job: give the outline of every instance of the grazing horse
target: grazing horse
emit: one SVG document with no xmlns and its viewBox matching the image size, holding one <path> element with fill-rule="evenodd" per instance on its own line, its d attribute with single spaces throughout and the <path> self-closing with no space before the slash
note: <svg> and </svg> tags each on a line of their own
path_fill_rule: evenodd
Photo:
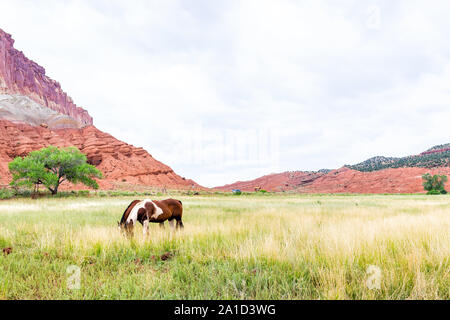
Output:
<svg viewBox="0 0 450 320">
<path fill-rule="evenodd" d="M 120 222 L 118 222 L 119 230 L 126 232 L 129 235 L 133 235 L 133 229 L 137 222 L 140 222 L 143 226 L 143 234 L 146 235 L 149 228 L 149 223 L 159 223 L 160 227 L 164 227 L 164 221 L 168 220 L 171 228 L 174 229 L 176 220 L 176 229 L 183 229 L 182 215 L 183 211 L 182 202 L 174 199 L 168 199 L 160 201 L 153 201 L 149 199 L 145 200 L 136 200 L 132 201 L 123 214 Z"/>
</svg>

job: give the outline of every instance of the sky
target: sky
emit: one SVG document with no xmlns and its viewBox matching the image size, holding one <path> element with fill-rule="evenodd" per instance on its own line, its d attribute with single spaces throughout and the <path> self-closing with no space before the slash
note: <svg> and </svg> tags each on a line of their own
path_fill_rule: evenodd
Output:
<svg viewBox="0 0 450 320">
<path fill-rule="evenodd" d="M 178 0 L 85 0 L 0 0 L 0 28 L 14 36 L 16 48 L 46 69 L 47 75 L 59 82 L 75 103 L 89 111 L 96 127 L 126 142 L 146 149 L 152 156 L 170 166 L 180 175 L 209 187 L 255 178 L 269 173 L 298 170 L 304 171 L 341 167 L 346 164 L 354 164 L 376 155 L 401 156 L 419 153 L 435 145 L 450 142 L 450 80 L 449 1 L 379 0 L 304 1 L 272 0 Z"/>
</svg>

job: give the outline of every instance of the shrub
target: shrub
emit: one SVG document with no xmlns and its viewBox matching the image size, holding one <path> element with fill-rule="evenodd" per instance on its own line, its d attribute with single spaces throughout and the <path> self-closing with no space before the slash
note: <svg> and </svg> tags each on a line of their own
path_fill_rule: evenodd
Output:
<svg viewBox="0 0 450 320">
<path fill-rule="evenodd" d="M 445 184 L 447 181 L 447 176 L 443 175 L 433 175 L 433 176 L 428 173 L 422 176 L 423 182 L 423 186 L 426 191 L 428 191 L 427 194 L 445 194 Z"/>
<path fill-rule="evenodd" d="M 19 189 L 16 194 L 17 196 L 24 197 L 31 197 L 33 193 L 31 190 L 25 189 Z"/>
<path fill-rule="evenodd" d="M 88 197 L 90 193 L 90 191 L 88 190 L 79 190 L 78 192 L 78 196 L 81 197 Z"/>
<path fill-rule="evenodd" d="M 0 199 L 4 200 L 5 199 L 10 199 L 14 197 L 14 191 L 10 189 L 0 189 Z"/>
</svg>

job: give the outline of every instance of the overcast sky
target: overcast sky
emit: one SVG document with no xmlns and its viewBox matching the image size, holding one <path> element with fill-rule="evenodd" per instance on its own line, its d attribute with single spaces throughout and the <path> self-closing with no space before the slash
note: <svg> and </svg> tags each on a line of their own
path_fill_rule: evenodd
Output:
<svg viewBox="0 0 450 320">
<path fill-rule="evenodd" d="M 449 122 L 450 118 L 450 1 L 360 1 L 307 1 L 187 0 L 183 1 L 115 0 L 64 1 L 58 0 L 0 0 L 0 27 L 16 40 L 15 47 L 44 67 L 51 78 L 57 80 L 77 104 L 90 112 L 97 127 L 130 144 L 143 147 L 157 159 L 169 165 L 179 174 L 206 186 L 215 186 L 256 177 L 273 172 L 335 168 L 359 162 L 375 155 L 400 156 L 418 153 L 434 145 L 450 142 Z"/>
</svg>

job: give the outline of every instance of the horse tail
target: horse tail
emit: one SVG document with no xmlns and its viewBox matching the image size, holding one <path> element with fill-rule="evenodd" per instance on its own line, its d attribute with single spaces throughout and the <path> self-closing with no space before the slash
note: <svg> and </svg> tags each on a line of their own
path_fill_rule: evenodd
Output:
<svg viewBox="0 0 450 320">
<path fill-rule="evenodd" d="M 179 211 L 177 215 L 178 217 L 176 218 L 177 222 L 179 219 L 181 222 L 181 218 L 183 214 L 183 205 L 181 201 L 180 200 L 176 200 L 180 205 L 180 207 L 178 209 Z"/>
<path fill-rule="evenodd" d="M 128 217 L 129 213 L 136 204 L 142 200 L 133 200 L 125 210 L 121 219 L 120 224 L 121 224 L 125 223 Z"/>
</svg>

